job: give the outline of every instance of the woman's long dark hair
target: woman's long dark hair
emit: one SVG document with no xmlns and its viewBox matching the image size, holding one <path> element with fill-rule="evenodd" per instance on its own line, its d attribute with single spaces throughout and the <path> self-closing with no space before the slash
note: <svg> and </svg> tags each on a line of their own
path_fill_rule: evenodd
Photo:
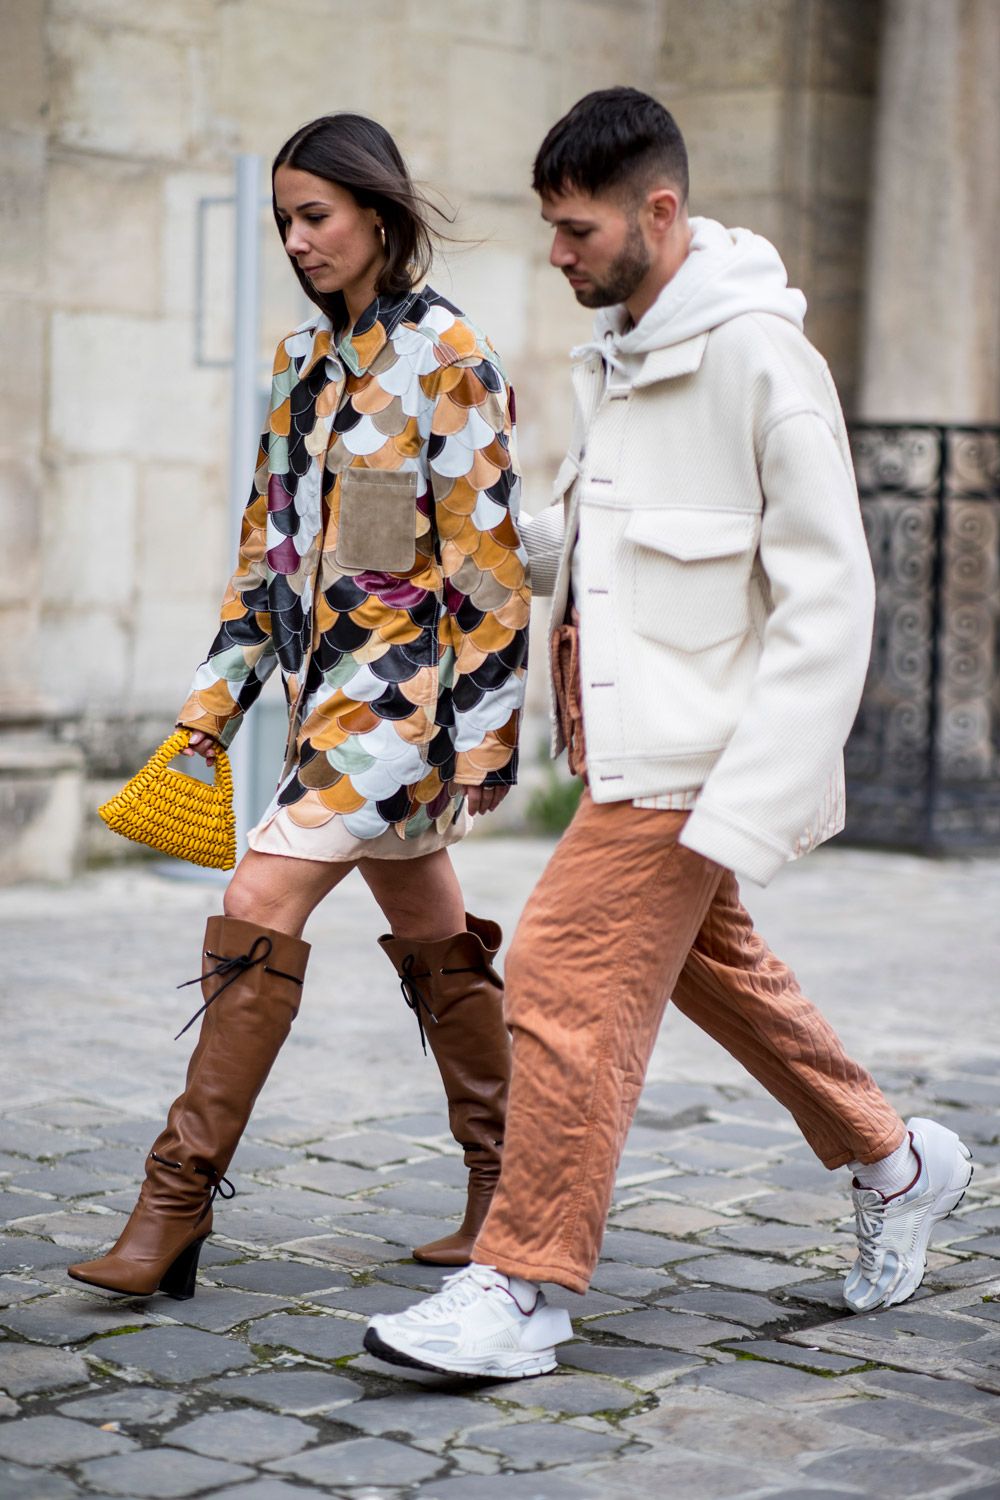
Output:
<svg viewBox="0 0 1000 1500">
<path fill-rule="evenodd" d="M 283 165 L 326 179 L 349 191 L 361 208 L 375 208 L 384 227 L 386 260 L 375 284 L 376 295 L 395 296 L 410 290 L 428 272 L 436 239 L 442 236 L 429 222 L 432 215 L 450 222 L 447 215 L 416 189 L 395 141 L 384 127 L 365 116 L 344 112 L 321 117 L 299 128 L 279 150 L 272 163 L 272 207 L 283 242 L 287 231 L 279 216 L 273 188 L 274 174 Z M 335 329 L 342 329 L 349 320 L 342 292 L 327 295 L 317 291 L 293 261 L 293 268 L 306 296 L 330 318 Z"/>
</svg>

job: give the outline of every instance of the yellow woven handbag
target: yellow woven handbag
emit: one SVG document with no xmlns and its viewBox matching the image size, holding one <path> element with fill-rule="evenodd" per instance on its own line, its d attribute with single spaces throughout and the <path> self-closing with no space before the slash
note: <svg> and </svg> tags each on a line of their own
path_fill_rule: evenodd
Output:
<svg viewBox="0 0 1000 1500">
<path fill-rule="evenodd" d="M 190 732 L 182 728 L 167 738 L 146 764 L 115 796 L 97 809 L 100 816 L 112 831 L 168 854 L 209 868 L 232 869 L 236 860 L 236 840 L 231 767 L 225 750 L 217 746 L 214 784 L 208 784 L 170 768 L 168 763 L 189 744 Z"/>
</svg>

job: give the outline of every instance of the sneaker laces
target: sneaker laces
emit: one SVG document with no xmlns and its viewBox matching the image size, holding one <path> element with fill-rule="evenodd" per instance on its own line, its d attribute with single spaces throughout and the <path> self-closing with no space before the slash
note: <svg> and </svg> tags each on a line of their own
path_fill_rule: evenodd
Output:
<svg viewBox="0 0 1000 1500">
<path fill-rule="evenodd" d="M 875 1189 L 858 1191 L 854 1193 L 856 1231 L 861 1267 L 867 1276 L 876 1276 L 881 1268 L 882 1249 L 880 1244 L 885 1224 L 886 1203 L 881 1194 Z"/>
<path fill-rule="evenodd" d="M 498 1273 L 495 1267 L 473 1263 L 444 1278 L 441 1290 L 407 1310 L 406 1318 L 434 1323 L 441 1315 L 458 1311 L 474 1303 L 480 1294 L 497 1286 Z"/>
</svg>

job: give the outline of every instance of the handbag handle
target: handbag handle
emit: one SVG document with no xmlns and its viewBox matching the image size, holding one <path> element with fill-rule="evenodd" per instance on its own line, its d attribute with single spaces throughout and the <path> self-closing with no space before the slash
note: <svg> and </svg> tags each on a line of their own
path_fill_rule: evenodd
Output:
<svg viewBox="0 0 1000 1500">
<path fill-rule="evenodd" d="M 169 762 L 189 746 L 192 731 L 184 727 L 180 727 L 164 741 L 149 762 L 150 768 L 159 771 L 165 769 Z M 233 798 L 233 785 L 231 765 L 226 750 L 216 741 L 216 755 L 213 768 L 213 784 L 231 805 Z"/>
</svg>

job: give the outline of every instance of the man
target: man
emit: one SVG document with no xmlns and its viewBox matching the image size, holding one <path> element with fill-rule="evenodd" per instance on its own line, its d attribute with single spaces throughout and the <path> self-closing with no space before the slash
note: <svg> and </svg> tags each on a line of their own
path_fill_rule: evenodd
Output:
<svg viewBox="0 0 1000 1500">
<path fill-rule="evenodd" d="M 871 640 L 873 585 L 842 416 L 826 364 L 801 333 L 805 304 L 767 240 L 687 215 L 687 155 L 674 119 L 651 97 L 622 87 L 587 95 L 548 133 L 535 162 L 534 185 L 554 234 L 550 258 L 584 305 L 598 309 L 594 342 L 574 352 L 575 434 L 557 482 L 558 505 L 526 529 L 535 590 L 553 589 L 555 752 L 568 740 L 571 767 L 586 773 L 589 788 L 524 913 L 507 961 L 507 1018 L 513 1032 L 514 1068 L 501 1182 L 467 1268 L 407 1313 L 373 1318 L 364 1344 L 385 1360 L 449 1372 L 516 1377 L 554 1369 L 554 1345 L 572 1334 L 566 1313 L 546 1305 L 541 1281 L 585 1292 L 597 1259 L 616 1169 L 667 999 L 723 1044 L 789 1110 L 826 1167 L 852 1167 L 859 1253 L 843 1289 L 847 1305 L 859 1311 L 903 1301 L 921 1284 L 931 1229 L 959 1203 L 971 1176 L 970 1153 L 952 1132 L 929 1120 L 902 1121 L 758 935 L 740 903 L 736 874 L 765 885 L 782 865 L 838 831 L 844 818 L 842 749 L 858 706 Z"/>
</svg>

